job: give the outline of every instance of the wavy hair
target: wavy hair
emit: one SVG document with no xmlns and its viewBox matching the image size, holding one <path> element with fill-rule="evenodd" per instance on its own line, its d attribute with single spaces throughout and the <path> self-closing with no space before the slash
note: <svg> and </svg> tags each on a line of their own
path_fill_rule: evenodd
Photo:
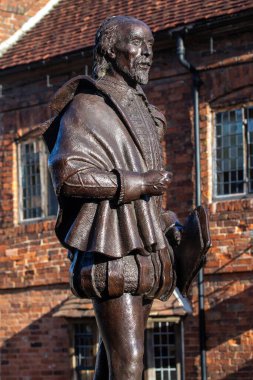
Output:
<svg viewBox="0 0 253 380">
<path fill-rule="evenodd" d="M 134 21 L 139 21 L 131 16 L 113 16 L 108 18 L 101 24 L 96 33 L 95 40 L 95 44 L 93 54 L 93 65 L 92 74 L 93 78 L 97 79 L 101 78 L 106 75 L 110 67 L 110 61 L 107 54 L 109 50 L 113 47 L 116 42 L 118 33 L 117 32 L 119 27 L 122 23 Z"/>
</svg>

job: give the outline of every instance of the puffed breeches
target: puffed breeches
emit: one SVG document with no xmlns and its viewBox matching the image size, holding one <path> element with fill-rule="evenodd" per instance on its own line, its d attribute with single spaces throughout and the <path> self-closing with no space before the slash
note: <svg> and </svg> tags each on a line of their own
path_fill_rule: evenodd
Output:
<svg viewBox="0 0 253 380">
<path fill-rule="evenodd" d="M 118 259 L 112 259 L 100 254 L 87 252 L 76 251 L 73 256 L 73 260 L 70 269 L 70 280 L 71 288 L 74 294 L 82 298 L 112 298 L 121 296 L 124 293 L 129 293 L 133 295 L 142 295 L 148 299 L 152 299 L 157 298 L 164 301 L 168 298 L 174 289 L 176 280 L 176 276 L 173 267 L 173 254 L 172 249 L 169 245 L 167 248 L 151 253 L 145 256 L 138 253 L 129 255 Z"/>
</svg>

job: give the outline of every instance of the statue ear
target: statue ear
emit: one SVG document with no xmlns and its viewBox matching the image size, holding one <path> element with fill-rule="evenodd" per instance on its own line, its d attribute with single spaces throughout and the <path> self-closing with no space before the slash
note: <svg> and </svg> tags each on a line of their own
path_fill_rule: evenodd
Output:
<svg viewBox="0 0 253 380">
<path fill-rule="evenodd" d="M 110 47 L 107 52 L 108 57 L 111 59 L 115 59 L 116 56 L 115 49 L 114 47 Z"/>
</svg>

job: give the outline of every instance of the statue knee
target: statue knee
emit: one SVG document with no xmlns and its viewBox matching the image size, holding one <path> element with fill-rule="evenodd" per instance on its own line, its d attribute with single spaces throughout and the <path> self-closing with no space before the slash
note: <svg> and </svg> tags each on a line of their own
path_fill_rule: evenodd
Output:
<svg viewBox="0 0 253 380">
<path fill-rule="evenodd" d="M 124 352 L 120 351 L 120 346 L 119 348 L 119 352 L 115 353 L 111 359 L 112 367 L 112 371 L 115 375 L 115 377 L 111 377 L 116 379 L 120 378 L 122 380 L 139 380 L 143 371 L 143 361 L 144 351 L 143 347 L 131 347 L 128 351 Z"/>
<path fill-rule="evenodd" d="M 138 368 L 142 368 L 143 364 L 143 360 L 144 352 L 143 348 L 139 349 L 136 349 L 131 352 L 128 352 L 126 357 L 125 359 L 125 363 L 134 371 L 138 369 Z"/>
</svg>

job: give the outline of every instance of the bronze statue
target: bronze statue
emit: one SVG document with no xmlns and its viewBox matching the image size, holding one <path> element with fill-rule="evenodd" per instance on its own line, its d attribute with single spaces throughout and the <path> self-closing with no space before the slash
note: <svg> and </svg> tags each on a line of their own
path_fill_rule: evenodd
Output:
<svg viewBox="0 0 253 380">
<path fill-rule="evenodd" d="M 166 301 L 176 286 L 176 271 L 173 251 L 179 249 L 181 236 L 179 223 L 174 213 L 170 211 L 164 212 L 161 207 L 161 197 L 171 180 L 171 174 L 163 169 L 160 141 L 166 126 L 165 118 L 154 106 L 150 105 L 140 85 L 147 83 L 152 57 L 153 36 L 149 27 L 143 22 L 129 16 L 116 16 L 105 20 L 96 33 L 94 56 L 93 78 L 82 76 L 72 79 L 59 90 L 51 105 L 59 114 L 43 134 L 50 150 L 49 165 L 60 208 L 56 226 L 56 233 L 61 243 L 69 250 L 71 282 L 72 291 L 78 296 L 92 298 L 97 322 L 101 337 L 99 352 L 97 358 L 95 380 L 141 380 L 143 371 L 144 330 L 154 297 Z M 190 277 L 197 272 L 202 260 L 195 261 L 193 270 L 187 275 L 188 287 Z M 207 249 L 202 248 L 202 258 Z M 183 281 L 182 289 L 187 281 Z"/>
</svg>

